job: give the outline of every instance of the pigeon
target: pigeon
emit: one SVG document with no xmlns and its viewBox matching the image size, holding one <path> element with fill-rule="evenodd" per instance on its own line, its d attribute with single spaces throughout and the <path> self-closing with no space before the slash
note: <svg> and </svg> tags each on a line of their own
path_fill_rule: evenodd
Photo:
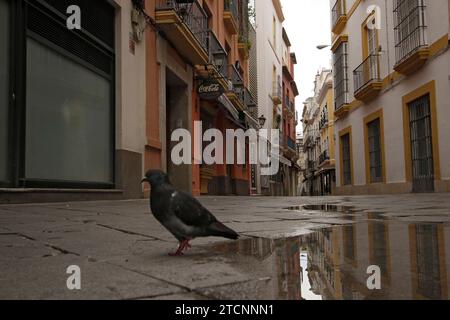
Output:
<svg viewBox="0 0 450 320">
<path fill-rule="evenodd" d="M 200 237 L 221 237 L 234 240 L 240 238 L 237 233 L 220 222 L 197 200 L 189 194 L 178 190 L 171 184 L 168 177 L 164 172 L 157 170 L 150 170 L 146 174 L 141 183 L 148 182 L 151 186 L 150 208 L 154 216 L 179 242 L 179 247 L 175 252 L 168 255 L 173 256 L 182 256 L 184 251 L 191 248 L 190 241 Z"/>
</svg>

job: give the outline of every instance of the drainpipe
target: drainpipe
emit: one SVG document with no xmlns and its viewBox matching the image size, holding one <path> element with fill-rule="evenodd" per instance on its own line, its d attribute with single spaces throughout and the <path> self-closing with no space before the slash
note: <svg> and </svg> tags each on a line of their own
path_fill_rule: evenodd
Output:
<svg viewBox="0 0 450 320">
<path fill-rule="evenodd" d="M 388 13 L 388 0 L 385 0 L 385 24 L 387 40 L 387 51 L 386 49 L 387 54 L 388 72 L 388 76 L 391 72 L 390 53 L 390 43 L 389 32 Z M 392 77 L 390 80 L 391 80 L 392 83 Z"/>
</svg>

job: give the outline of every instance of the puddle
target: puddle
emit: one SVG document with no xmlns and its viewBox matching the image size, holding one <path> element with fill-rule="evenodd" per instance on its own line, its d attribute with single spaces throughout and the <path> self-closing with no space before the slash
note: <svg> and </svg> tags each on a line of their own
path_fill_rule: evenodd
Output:
<svg viewBox="0 0 450 320">
<path fill-rule="evenodd" d="M 329 212 L 336 213 L 334 212 L 343 213 L 352 213 L 356 210 L 352 207 L 348 206 L 343 206 L 331 204 L 324 204 L 322 205 L 312 205 L 294 206 L 286 208 L 287 210 L 294 211 L 318 211 L 323 213 L 324 212 Z"/>
<path fill-rule="evenodd" d="M 229 257 L 234 268 L 250 275 L 255 279 L 270 279 L 263 281 L 255 281 L 254 285 L 239 289 L 246 292 L 244 296 L 251 299 L 324 300 L 337 300 L 420 299 L 449 299 L 450 253 L 450 227 L 443 223 L 408 223 L 396 221 L 384 220 L 382 215 L 369 216 L 370 219 L 346 226 L 335 226 L 317 231 L 304 236 L 275 240 L 259 238 L 245 239 L 235 242 L 217 245 L 216 250 L 221 254 Z M 368 277 L 368 266 L 379 266 L 381 273 L 380 282 L 381 290 L 370 290 L 367 285 Z M 211 292 L 212 297 L 235 299 L 241 293 L 231 288 L 222 288 L 220 292 Z M 337 207 L 331 207 L 330 210 L 339 211 Z"/>
</svg>

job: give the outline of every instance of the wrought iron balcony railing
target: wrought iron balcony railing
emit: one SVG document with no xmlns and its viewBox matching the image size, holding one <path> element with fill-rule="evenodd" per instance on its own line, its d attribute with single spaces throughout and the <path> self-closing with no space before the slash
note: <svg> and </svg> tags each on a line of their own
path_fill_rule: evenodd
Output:
<svg viewBox="0 0 450 320">
<path fill-rule="evenodd" d="M 321 130 L 325 128 L 328 124 L 329 123 L 328 116 L 322 116 L 319 123 L 319 129 Z"/>
<path fill-rule="evenodd" d="M 224 11 L 229 11 L 237 22 L 239 22 L 239 13 L 237 0 L 224 0 Z"/>
<path fill-rule="evenodd" d="M 222 76 L 226 77 L 228 72 L 227 71 L 227 65 L 223 62 L 221 66 L 216 65 L 215 62 L 215 55 L 221 55 L 224 60 L 226 60 L 227 53 L 220 43 L 215 34 L 212 30 L 208 30 L 208 40 L 209 58 L 210 64 L 211 62 L 215 66 L 217 70 Z"/>
<path fill-rule="evenodd" d="M 296 151 L 296 143 L 291 137 L 287 137 L 287 144 L 288 148 L 289 148 L 294 151 Z"/>
<path fill-rule="evenodd" d="M 368 84 L 368 83 L 376 81 L 377 82 L 381 81 L 380 77 L 379 58 L 379 54 L 371 54 L 355 69 L 353 73 L 354 83 L 354 89 L 355 93 Z"/>
<path fill-rule="evenodd" d="M 244 83 L 243 79 L 241 75 L 234 65 L 229 65 L 228 68 L 228 79 L 231 85 L 230 91 L 233 91 L 241 102 L 245 105 L 245 90 Z"/>
<path fill-rule="evenodd" d="M 396 0 L 394 3 L 394 14 L 395 28 L 394 26 L 395 38 L 396 60 L 398 64 L 406 59 L 420 48 L 427 47 L 425 17 L 425 7 L 424 0 L 407 1 L 403 0 Z"/>
<path fill-rule="evenodd" d="M 282 101 L 282 86 L 280 81 L 279 80 L 273 82 L 273 86 L 272 99 L 277 101 L 277 104 L 280 104 Z"/>
<path fill-rule="evenodd" d="M 319 164 L 321 165 L 327 161 L 331 159 L 330 158 L 328 150 L 325 150 L 319 157 Z"/>
<path fill-rule="evenodd" d="M 244 91 L 245 97 L 245 103 L 247 107 L 251 109 L 252 108 L 256 107 L 257 105 L 253 96 L 249 90 L 247 89 L 249 88 L 245 88 L 245 93 Z"/>
<path fill-rule="evenodd" d="M 228 78 L 231 82 L 233 86 L 234 87 L 239 86 L 243 86 L 244 84 L 243 80 L 241 75 L 234 65 L 228 65 Z"/>
<path fill-rule="evenodd" d="M 335 27 L 341 17 L 345 16 L 344 4 L 344 0 L 337 0 L 335 4 L 332 9 L 332 27 Z"/>
<path fill-rule="evenodd" d="M 307 164 L 307 166 L 308 170 L 312 171 L 316 171 L 316 161 L 309 160 Z"/>
<path fill-rule="evenodd" d="M 189 29 L 205 50 L 208 51 L 208 32 L 207 15 L 197 0 L 186 1 L 174 0 L 156 0 L 156 10 L 175 10 L 175 11 L 181 20 Z"/>
</svg>

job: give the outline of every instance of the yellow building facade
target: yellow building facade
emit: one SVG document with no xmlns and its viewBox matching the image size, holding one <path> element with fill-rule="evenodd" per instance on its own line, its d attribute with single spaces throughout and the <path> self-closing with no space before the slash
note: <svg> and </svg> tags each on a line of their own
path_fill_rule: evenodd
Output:
<svg viewBox="0 0 450 320">
<path fill-rule="evenodd" d="M 376 0 L 365 1 L 357 0 L 330 0 L 332 11 L 332 38 L 336 151 L 336 194 L 341 195 L 400 193 L 421 192 L 450 192 L 450 149 L 445 141 L 450 132 L 450 95 L 449 0 L 390 0 L 386 1 Z"/>
</svg>

